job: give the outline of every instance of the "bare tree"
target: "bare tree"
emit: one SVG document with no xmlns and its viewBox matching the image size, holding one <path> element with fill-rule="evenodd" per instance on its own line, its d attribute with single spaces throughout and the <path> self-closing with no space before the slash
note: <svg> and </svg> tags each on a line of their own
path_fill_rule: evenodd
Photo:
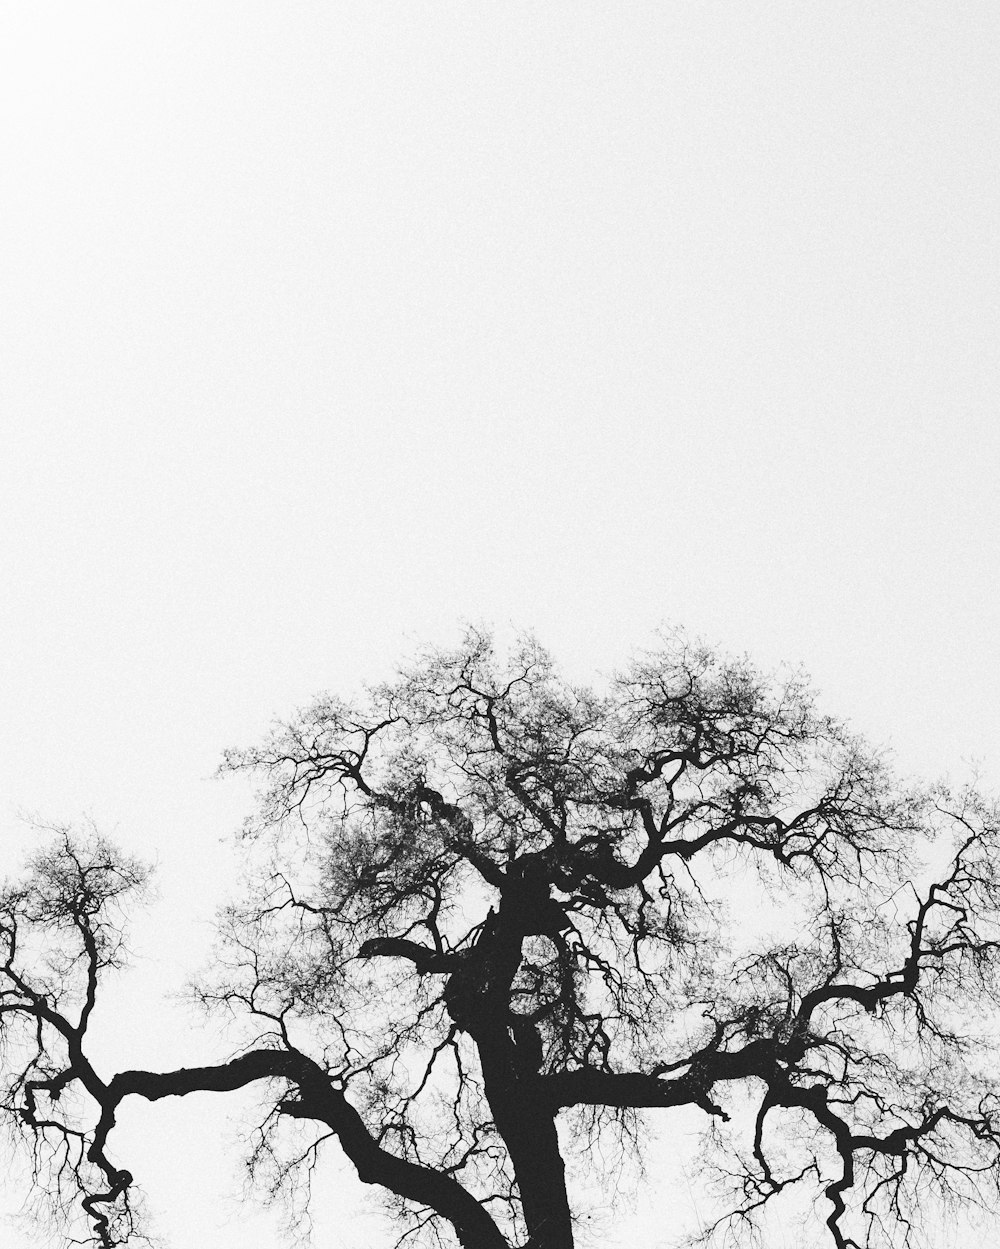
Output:
<svg viewBox="0 0 1000 1249">
<path fill-rule="evenodd" d="M 122 902 L 143 888 L 146 872 L 100 839 L 61 833 L 0 898 L 7 1120 L 31 1147 L 37 1184 L 65 1208 L 81 1206 L 94 1244 L 121 1245 L 135 1232 L 132 1176 L 112 1160 L 112 1134 L 120 1102 L 259 1084 L 265 1102 L 249 1165 L 273 1189 L 310 1183 L 323 1151 L 335 1141 L 365 1181 L 387 1194 L 403 1243 L 459 1243 L 469 1249 L 571 1249 L 575 1225 L 566 1172 L 576 1142 L 639 1143 L 645 1121 L 694 1107 L 707 1123 L 705 1161 L 729 1196 L 708 1236 L 734 1223 L 749 1234 L 770 1204 L 800 1189 L 813 1200 L 817 1226 L 837 1249 L 916 1243 L 921 1202 L 997 1205 L 1000 1148 L 995 1007 L 1000 930 L 997 810 L 974 793 L 903 787 L 864 743 L 817 710 L 802 679 L 765 679 L 745 661 L 728 661 L 674 636 L 596 691 L 569 685 L 530 638 L 504 659 L 475 631 L 455 653 L 428 652 L 395 681 L 370 690 L 357 707 L 326 696 L 225 765 L 258 775 L 260 808 L 244 829 L 250 870 L 245 896 L 222 914 L 218 960 L 194 993 L 203 1005 L 242 1021 L 244 1047 L 214 1067 L 99 1074 L 87 1055 L 87 1030 L 104 972 L 122 963 Z"/>
</svg>

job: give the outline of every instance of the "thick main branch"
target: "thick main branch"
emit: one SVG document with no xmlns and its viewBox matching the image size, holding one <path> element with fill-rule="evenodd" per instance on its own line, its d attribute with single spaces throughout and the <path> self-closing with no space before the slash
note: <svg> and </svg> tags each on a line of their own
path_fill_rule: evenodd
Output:
<svg viewBox="0 0 1000 1249">
<path fill-rule="evenodd" d="M 290 1082 L 290 1096 L 278 1103 L 278 1109 L 289 1117 L 314 1119 L 331 1128 L 364 1183 L 381 1185 L 397 1195 L 436 1212 L 451 1223 L 464 1249 L 510 1249 L 493 1219 L 475 1197 L 451 1176 L 402 1158 L 382 1148 L 342 1091 L 333 1085 L 327 1073 L 308 1057 L 293 1050 L 257 1049 L 218 1066 L 179 1069 L 163 1073 L 135 1070 L 119 1073 L 109 1082 L 103 1103 L 103 1138 L 113 1124 L 115 1107 L 128 1095 L 137 1095 L 151 1101 L 203 1091 L 230 1092 L 261 1079 L 281 1079 Z"/>
</svg>

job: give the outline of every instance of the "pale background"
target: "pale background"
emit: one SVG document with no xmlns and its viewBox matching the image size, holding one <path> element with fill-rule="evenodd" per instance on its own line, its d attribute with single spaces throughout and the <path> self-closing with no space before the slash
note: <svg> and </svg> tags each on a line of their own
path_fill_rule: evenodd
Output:
<svg viewBox="0 0 1000 1249">
<path fill-rule="evenodd" d="M 136 929 L 137 970 L 110 993 L 99 1040 L 105 1067 L 190 1065 L 223 1057 L 224 1043 L 163 1002 L 207 956 L 212 909 L 225 896 L 247 790 L 210 779 L 224 746 L 247 743 L 313 693 L 384 675 L 420 640 L 453 640 L 463 618 L 534 628 L 577 677 L 611 668 L 665 619 L 770 663 L 803 661 L 833 709 L 894 750 L 906 773 L 1000 776 L 997 379 L 1000 9 L 994 1 L 763 3 L 220 3 L 33 3 L 0 7 L 0 352 L 2 582 L 0 586 L 0 860 L 11 871 L 28 840 L 17 811 L 70 820 L 85 812 L 124 843 L 158 859 L 160 901 Z M 277 1246 L 282 1217 L 242 1202 L 234 1139 L 242 1102 L 206 1096 L 172 1106 L 130 1106 L 114 1144 L 148 1191 L 159 1229 L 173 1249 Z M 600 1244 L 658 1246 L 697 1217 L 690 1188 L 667 1152 L 651 1169 L 658 1196 L 600 1231 Z M 317 1201 L 317 1245 L 353 1249 L 390 1243 L 358 1183 L 331 1163 Z M 21 1226 L 2 1231 L 10 1249 L 38 1242 Z"/>
</svg>

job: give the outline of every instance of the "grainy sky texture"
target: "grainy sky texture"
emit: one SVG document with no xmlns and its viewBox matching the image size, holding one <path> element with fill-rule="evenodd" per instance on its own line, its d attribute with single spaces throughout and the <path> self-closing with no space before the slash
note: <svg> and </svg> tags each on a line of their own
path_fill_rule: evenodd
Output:
<svg viewBox="0 0 1000 1249">
<path fill-rule="evenodd" d="M 0 860 L 11 870 L 28 841 L 16 811 L 69 820 L 82 813 L 159 863 L 160 901 L 136 929 L 137 972 L 117 985 L 100 1020 L 107 1068 L 188 1064 L 224 1057 L 226 1043 L 162 1000 L 207 956 L 210 917 L 234 869 L 228 834 L 248 806 L 244 789 L 209 780 L 224 746 L 245 743 L 320 688 L 346 689 L 383 674 L 418 641 L 453 639 L 463 618 L 533 628 L 578 677 L 611 668 L 664 619 L 771 663 L 800 660 L 814 675 L 826 705 L 896 751 L 903 771 L 963 777 L 977 758 L 988 781 L 1000 782 L 998 304 L 1000 9 L 992 0 L 807 3 L 306 3 L 209 2 L 53 4 L 0 7 L 0 351 L 0 587 Z M 175 1106 L 136 1107 L 116 1141 L 173 1247 L 273 1245 L 281 1219 L 242 1205 L 233 1136 L 239 1100 L 204 1097 Z M 390 1243 L 381 1223 L 361 1220 L 364 1192 L 334 1164 L 318 1188 L 317 1243 L 349 1249 Z M 679 1194 L 601 1232 L 601 1244 L 666 1245 L 691 1200 Z M 3 1233 L 9 1249 L 37 1243 L 24 1229 Z"/>
</svg>

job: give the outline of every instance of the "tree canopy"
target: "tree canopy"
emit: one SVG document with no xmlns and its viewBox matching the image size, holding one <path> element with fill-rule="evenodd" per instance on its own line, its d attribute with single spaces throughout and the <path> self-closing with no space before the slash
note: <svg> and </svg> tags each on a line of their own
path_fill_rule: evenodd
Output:
<svg viewBox="0 0 1000 1249">
<path fill-rule="evenodd" d="M 592 689 L 569 683 L 530 637 L 500 656 L 486 634 L 472 630 L 456 651 L 429 651 L 353 704 L 325 695 L 223 765 L 257 777 L 260 803 L 245 826 L 247 881 L 220 917 L 217 957 L 192 992 L 201 1007 L 232 1018 L 239 1047 L 210 1067 L 100 1072 L 88 1052 L 88 1028 L 107 972 L 123 965 L 125 912 L 143 892 L 149 872 L 99 836 L 58 830 L 0 897 L 1 1003 L 5 1120 L 32 1155 L 35 1181 L 80 1236 L 106 1249 L 141 1236 L 135 1181 L 115 1152 L 114 1127 L 121 1101 L 258 1087 L 262 1109 L 248 1164 L 267 1190 L 302 1194 L 334 1148 L 387 1199 L 401 1241 L 482 1249 L 570 1249 L 580 1239 L 572 1199 L 574 1175 L 600 1152 L 641 1150 L 645 1131 L 685 1106 L 702 1115 L 706 1131 L 701 1163 L 713 1177 L 718 1210 L 705 1239 L 734 1225 L 748 1235 L 773 1204 L 804 1210 L 834 1249 L 918 1244 L 926 1209 L 999 1205 L 1000 1111 L 995 1010 L 1000 932 L 997 808 L 973 790 L 901 784 L 880 756 L 839 722 L 819 712 L 801 676 L 774 677 L 673 634 Z"/>
</svg>

